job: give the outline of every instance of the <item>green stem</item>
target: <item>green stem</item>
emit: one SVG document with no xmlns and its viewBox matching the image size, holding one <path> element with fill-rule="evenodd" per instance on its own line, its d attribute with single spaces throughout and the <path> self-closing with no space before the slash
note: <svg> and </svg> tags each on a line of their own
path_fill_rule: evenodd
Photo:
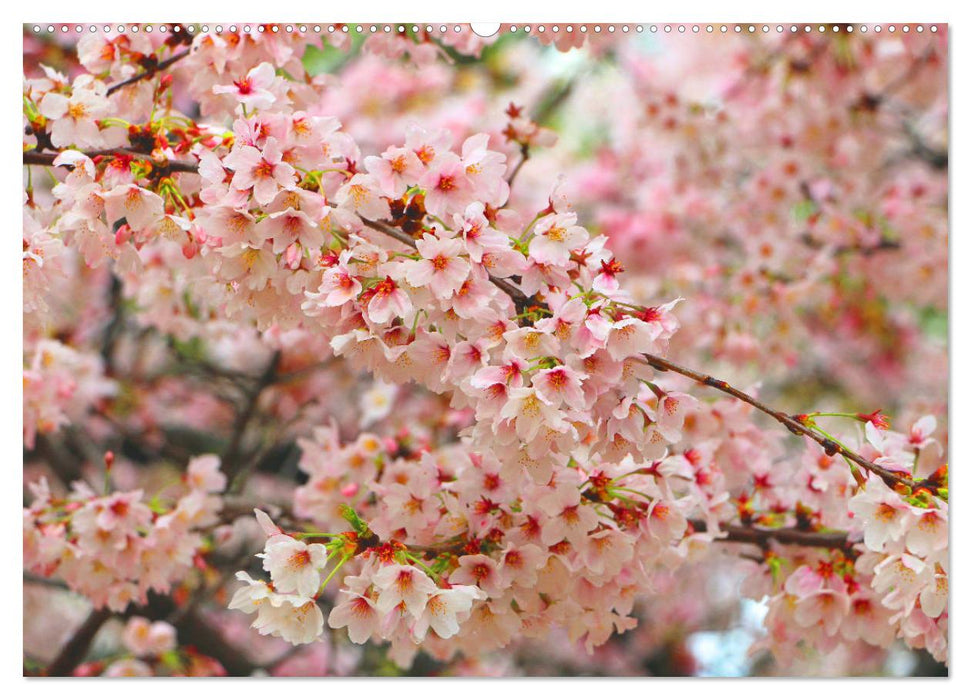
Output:
<svg viewBox="0 0 971 700">
<path fill-rule="evenodd" d="M 406 558 L 416 564 L 420 567 L 434 579 L 438 581 L 439 574 L 425 564 L 417 557 L 409 552 L 406 551 L 404 554 Z"/>
<path fill-rule="evenodd" d="M 306 532 L 302 532 L 300 533 L 295 533 L 292 537 L 299 538 L 313 538 L 320 537 L 335 538 L 339 536 L 334 533 Z"/>
<path fill-rule="evenodd" d="M 329 575 L 325 579 L 320 586 L 320 590 L 323 591 L 327 585 L 334 576 L 342 567 L 353 555 L 349 555 L 345 554 L 338 563 Z M 328 560 L 329 562 L 330 557 L 329 555 Z"/>
<path fill-rule="evenodd" d="M 522 244 L 529 241 L 526 238 L 530 231 L 540 219 L 544 218 L 545 214 L 540 212 L 529 222 L 524 230 L 522 235 L 517 239 L 516 238 L 517 243 Z"/>
<path fill-rule="evenodd" d="M 614 492 L 619 491 L 627 493 L 632 493 L 640 496 L 644 498 L 649 502 L 652 502 L 652 498 L 646 494 L 642 492 L 637 490 L 624 487 L 613 487 L 608 489 L 608 493 L 614 494 Z M 617 497 L 622 498 L 624 497 L 618 495 Z"/>
</svg>

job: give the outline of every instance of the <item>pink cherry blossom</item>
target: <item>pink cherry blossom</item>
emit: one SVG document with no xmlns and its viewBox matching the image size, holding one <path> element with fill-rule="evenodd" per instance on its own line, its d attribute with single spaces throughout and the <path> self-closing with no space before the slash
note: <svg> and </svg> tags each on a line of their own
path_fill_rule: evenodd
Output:
<svg viewBox="0 0 971 700">
<path fill-rule="evenodd" d="M 260 110 L 265 109 L 273 105 L 277 98 L 270 89 L 275 81 L 275 71 L 273 65 L 267 62 L 263 62 L 247 72 L 245 76 L 231 85 L 217 85 L 212 88 L 213 94 L 230 94 L 244 107 L 251 110 Z"/>
<path fill-rule="evenodd" d="M 408 284 L 417 287 L 427 286 L 436 297 L 448 299 L 459 289 L 469 273 L 469 262 L 459 255 L 462 251 L 461 242 L 455 239 L 441 239 L 427 234 L 415 244 L 423 259 L 406 264 L 408 269 L 405 274 Z"/>
</svg>

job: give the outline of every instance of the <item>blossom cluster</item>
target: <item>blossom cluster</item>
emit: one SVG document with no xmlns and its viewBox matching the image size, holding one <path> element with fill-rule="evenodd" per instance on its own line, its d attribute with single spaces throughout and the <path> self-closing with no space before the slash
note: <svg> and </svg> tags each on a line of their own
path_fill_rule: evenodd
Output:
<svg viewBox="0 0 971 700">
<path fill-rule="evenodd" d="M 362 597 L 374 557 L 405 556 L 447 581 L 478 585 L 486 597 L 472 609 L 468 637 L 424 646 L 427 651 L 447 659 L 458 650 L 475 654 L 563 626 L 575 640 L 586 635 L 588 650 L 608 640 L 613 622 L 619 632 L 633 625 L 631 594 L 695 559 L 721 537 L 715 518 L 730 522 L 734 511 L 743 522 L 778 528 L 788 521 L 810 533 L 846 528 L 849 533 L 832 555 L 806 557 L 813 551 L 782 544 L 763 552 L 763 562 L 746 589 L 753 598 L 769 595 L 772 649 L 783 658 L 793 658 L 797 645 L 811 638 L 816 649 L 859 641 L 887 648 L 897 635 L 943 659 L 946 632 L 947 577 L 937 555 L 938 577 L 917 580 L 905 600 L 899 597 L 904 569 L 875 578 L 873 568 L 884 542 L 873 542 L 871 523 L 841 506 L 854 480 L 813 444 L 790 477 L 756 470 L 754 483 L 729 484 L 716 465 L 731 455 L 754 461 L 774 450 L 757 436 L 702 440 L 705 422 L 729 416 L 737 404 L 695 405 L 689 412 L 693 443 L 705 445 L 640 465 L 631 461 L 558 475 L 540 488 L 500 462 L 459 445 L 439 449 L 406 435 L 383 439 L 369 433 L 342 445 L 334 430 L 319 429 L 313 441 L 303 441 L 302 467 L 311 477 L 295 494 L 295 515 L 327 528 L 340 527 L 346 502 L 353 503 L 382 544 L 363 551 L 363 573 L 346 578 L 356 587 L 342 591 L 336 611 L 359 605 L 357 618 L 334 613 L 328 620 L 333 628 L 348 625 L 353 642 L 366 641 L 383 618 Z M 867 421 L 868 445 L 875 459 L 901 462 L 917 448 L 934 448 L 932 419 L 922 419 L 908 435 L 880 430 Z M 922 514 L 933 527 L 933 542 L 918 551 L 946 552 L 946 504 L 925 492 L 910 500 L 935 506 Z M 415 648 L 392 637 L 392 652 L 400 663 L 409 663 Z M 854 499 L 882 490 L 901 498 L 874 476 Z M 910 529 L 909 538 L 923 541 L 931 527 Z M 806 481 L 813 486 L 808 494 L 797 485 Z M 891 615 L 898 608 L 911 617 Z M 920 635 L 912 630 L 923 619 Z"/>
<path fill-rule="evenodd" d="M 636 296 L 665 293 L 690 299 L 673 352 L 706 352 L 726 363 L 799 388 L 820 372 L 859 401 L 873 401 L 890 386 L 895 394 L 931 399 L 942 380 L 934 367 L 945 367 L 946 344 L 927 329 L 927 319 L 947 313 L 947 94 L 941 62 L 947 51 L 939 37 L 910 35 L 887 41 L 874 36 L 851 41 L 816 33 L 754 42 L 745 37 L 671 37 L 665 41 L 684 63 L 667 63 L 625 46 L 619 59 L 625 64 L 622 80 L 578 80 L 566 114 L 586 114 L 597 104 L 593 119 L 610 133 L 584 161 L 577 148 L 561 155 L 576 168 L 568 191 L 576 206 L 609 235 L 611 244 L 628 269 L 628 287 Z M 740 70 L 727 78 L 722 65 L 736 61 Z M 805 342 L 814 344 L 812 357 L 794 351 Z M 607 110 L 619 110 L 630 117 L 614 119 Z"/>
<path fill-rule="evenodd" d="M 843 550 L 809 556 L 787 549 L 767 556 L 767 567 L 749 581 L 747 594 L 755 598 L 770 594 L 767 622 L 775 654 L 792 656 L 800 645 L 811 644 L 814 649 L 831 650 L 840 644 L 862 640 L 871 645 L 886 647 L 896 638 L 903 638 L 910 647 L 927 649 L 936 659 L 946 660 L 948 617 L 948 501 L 925 490 L 910 494 L 891 487 L 880 477 L 871 473 L 850 498 L 848 512 L 832 511 L 820 524 L 844 527 L 852 534 Z M 935 450 L 934 417 L 926 416 L 905 433 L 878 428 L 872 420 L 865 424 L 864 452 L 887 465 L 912 464 L 922 450 Z M 813 486 L 822 492 L 833 491 L 835 485 L 826 473 L 833 465 L 822 456 L 811 469 Z M 947 479 L 938 473 L 932 479 Z"/>
<path fill-rule="evenodd" d="M 205 545 L 204 530 L 218 521 L 221 499 L 217 494 L 225 489 L 225 477 L 219 470 L 219 459 L 212 454 L 193 458 L 186 470 L 184 495 L 168 506 L 156 499 L 146 500 L 143 490 L 99 495 L 83 482 L 75 482 L 72 492 L 63 498 L 52 495 L 45 480 L 33 486 L 34 500 L 23 512 L 24 567 L 45 577 L 58 576 L 71 588 L 84 595 L 96 608 L 105 607 L 118 612 L 124 611 L 132 601 L 144 603 L 149 591 L 165 593 L 195 565 L 195 557 Z"/>
<path fill-rule="evenodd" d="M 360 576 L 344 578 L 346 600 L 333 608 L 327 621 L 334 628 L 347 627 L 351 641 L 361 644 L 373 636 L 386 639 L 403 638 L 420 645 L 430 628 L 443 640 L 458 633 L 460 622 L 467 619 L 474 600 L 485 598 L 485 594 L 475 585 L 448 585 L 440 588 L 426 573 L 412 565 L 398 562 L 395 551 L 383 551 L 370 556 Z M 319 638 L 323 630 L 323 616 L 315 600 L 332 576 L 320 579 L 330 559 L 339 559 L 332 572 L 337 573 L 343 563 L 355 554 L 359 539 L 351 532 L 335 538 L 327 544 L 311 543 L 286 535 L 261 511 L 256 512 L 269 536 L 263 554 L 263 567 L 270 575 L 270 582 L 252 579 L 243 571 L 237 575 L 246 585 L 237 591 L 229 607 L 258 615 L 253 625 L 262 634 L 278 636 L 294 644 L 308 643 Z"/>
<path fill-rule="evenodd" d="M 52 433 L 82 415 L 101 399 L 113 395 L 117 389 L 114 382 L 104 376 L 101 357 L 80 352 L 69 346 L 55 340 L 41 340 L 34 345 L 23 372 L 24 404 L 24 443 L 29 448 L 33 447 L 38 433 Z"/>
</svg>

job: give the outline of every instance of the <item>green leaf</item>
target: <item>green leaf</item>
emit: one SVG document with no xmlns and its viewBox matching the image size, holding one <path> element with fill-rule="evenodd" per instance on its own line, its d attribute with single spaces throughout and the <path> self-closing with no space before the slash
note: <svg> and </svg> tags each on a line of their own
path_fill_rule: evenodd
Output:
<svg viewBox="0 0 971 700">
<path fill-rule="evenodd" d="M 816 205 L 812 200 L 806 199 L 796 204 L 793 208 L 793 215 L 796 220 L 802 222 L 807 220 L 819 210 Z"/>
<path fill-rule="evenodd" d="M 930 337 L 947 341 L 948 335 L 948 313 L 944 310 L 938 309 L 931 307 L 926 307 L 920 311 L 920 326 L 924 333 Z"/>
</svg>

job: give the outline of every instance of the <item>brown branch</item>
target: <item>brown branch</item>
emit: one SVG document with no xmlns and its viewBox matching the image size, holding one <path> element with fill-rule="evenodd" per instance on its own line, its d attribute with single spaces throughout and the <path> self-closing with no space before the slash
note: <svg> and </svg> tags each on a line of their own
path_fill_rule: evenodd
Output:
<svg viewBox="0 0 971 700">
<path fill-rule="evenodd" d="M 875 95 L 870 96 L 876 99 L 878 103 L 883 102 L 905 86 L 919 74 L 922 68 L 934 58 L 935 52 L 934 47 L 928 47 L 925 51 L 918 56 L 910 63 L 905 71 L 885 85 L 881 91 Z"/>
<path fill-rule="evenodd" d="M 528 144 L 522 144 L 520 152 L 521 153 L 521 157 L 519 161 L 512 171 L 507 179 L 507 183 L 510 188 L 512 187 L 520 171 L 530 157 L 530 150 Z"/>
<path fill-rule="evenodd" d="M 276 350 L 271 358 L 263 373 L 246 397 L 246 403 L 242 412 L 238 414 L 233 429 L 229 444 L 222 458 L 223 468 L 231 484 L 229 493 L 238 493 L 242 488 L 246 472 L 240 458 L 242 441 L 247 427 L 255 415 L 259 399 L 265 389 L 275 383 L 282 352 Z"/>
<path fill-rule="evenodd" d="M 949 154 L 947 149 L 936 148 L 927 143 L 914 126 L 909 121 L 904 121 L 903 125 L 905 133 L 911 144 L 911 151 L 916 158 L 925 162 L 932 168 L 936 170 L 947 170 L 949 162 Z"/>
<path fill-rule="evenodd" d="M 163 596 L 150 593 L 147 606 L 129 606 L 125 616 L 141 615 L 153 620 L 165 620 L 171 618 L 179 639 L 184 644 L 191 644 L 198 651 L 217 660 L 223 667 L 229 676 L 249 676 L 260 667 L 251 661 L 245 650 L 226 640 L 218 630 L 195 609 L 191 609 L 184 614 L 175 616 L 178 606 L 170 596 Z"/>
<path fill-rule="evenodd" d="M 336 355 L 325 360 L 297 369 L 288 372 L 277 374 L 276 381 L 277 384 L 286 384 L 313 374 L 326 369 L 335 364 L 339 358 Z"/>
<path fill-rule="evenodd" d="M 840 531 L 817 532 L 793 528 L 766 528 L 729 524 L 719 524 L 718 529 L 723 536 L 715 541 L 757 545 L 766 550 L 773 541 L 781 544 L 842 550 L 850 553 L 853 549 L 854 543 L 850 541 L 848 533 Z M 451 541 L 435 545 L 404 545 L 408 550 L 432 558 L 447 554 L 462 554 L 468 542 L 460 537 Z M 706 521 L 694 519 L 689 521 L 695 532 L 704 532 L 708 530 Z"/>
<path fill-rule="evenodd" d="M 581 77 L 581 72 L 576 72 L 569 79 L 549 88 L 540 98 L 538 107 L 532 117 L 532 121 L 540 125 L 545 125 L 568 99 L 573 92 Z"/>
<path fill-rule="evenodd" d="M 24 570 L 22 578 L 24 585 L 37 585 L 60 590 L 70 590 L 69 586 L 64 581 L 60 579 L 44 577 Z"/>
<path fill-rule="evenodd" d="M 151 162 L 155 168 L 167 172 L 188 172 L 193 173 L 198 172 L 198 164 L 193 162 L 174 160 L 161 162 L 151 158 L 149 154 L 131 149 L 120 148 L 108 150 L 85 151 L 81 152 L 90 158 L 127 156 Z M 30 165 L 53 166 L 56 158 L 61 154 L 32 151 L 23 152 L 23 165 Z M 71 167 L 65 163 L 58 167 Z"/>
<path fill-rule="evenodd" d="M 435 558 L 447 554 L 459 555 L 463 553 L 467 552 L 466 548 L 468 544 L 467 540 L 463 538 L 451 538 L 456 541 L 433 545 L 427 545 L 403 544 L 407 551 L 421 553 L 424 557 Z"/>
<path fill-rule="evenodd" d="M 155 67 L 146 70 L 127 79 L 108 87 L 106 94 L 109 96 L 115 92 L 140 81 L 151 77 L 175 63 L 190 54 L 191 49 L 187 48 L 158 63 Z"/>
<path fill-rule="evenodd" d="M 219 515 L 221 523 L 230 524 L 239 518 L 246 517 L 254 517 L 254 509 L 259 509 L 267 512 L 273 521 L 285 531 L 292 532 L 299 532 L 302 527 L 300 520 L 293 513 L 289 505 L 264 499 L 256 502 L 247 497 L 234 494 L 227 494 L 223 501 L 223 505 Z"/>
<path fill-rule="evenodd" d="M 524 294 L 521 290 L 507 280 L 489 274 L 489 281 L 511 298 L 515 305 L 518 313 L 522 313 L 527 307 L 539 305 L 537 300 Z M 410 235 L 383 222 L 372 221 L 361 217 L 365 225 L 372 229 L 385 234 L 412 248 L 416 248 L 415 240 Z"/>
<path fill-rule="evenodd" d="M 890 483 L 901 483 L 913 489 L 923 485 L 874 463 L 840 444 L 815 432 L 810 428 L 786 413 L 773 409 L 750 395 L 743 392 L 723 381 L 649 353 L 644 353 L 645 362 L 658 371 L 671 371 L 694 380 L 699 383 L 716 389 L 750 405 L 779 422 L 795 434 L 808 437 L 822 446 L 828 455 L 839 454 L 863 468 L 878 475 Z M 934 490 L 929 484 L 924 487 Z"/>
<path fill-rule="evenodd" d="M 758 545 L 764 549 L 773 541 L 783 544 L 844 550 L 849 552 L 854 545 L 850 541 L 846 532 L 839 531 L 823 532 L 815 532 L 793 528 L 760 528 L 749 526 L 722 524 L 718 529 L 727 536 L 718 540 L 735 543 L 745 543 Z M 701 520 L 691 520 L 690 523 L 696 532 L 707 532 L 707 524 Z"/>
<path fill-rule="evenodd" d="M 853 244 L 845 244 L 836 246 L 831 249 L 833 255 L 838 256 L 858 253 L 864 257 L 870 257 L 882 251 L 899 250 L 902 246 L 900 242 L 891 239 L 883 235 L 877 242 L 871 245 Z M 799 240 L 808 247 L 814 250 L 819 250 L 824 248 L 828 244 L 813 237 L 811 233 L 807 232 L 801 236 Z"/>
<path fill-rule="evenodd" d="M 415 239 L 408 234 L 385 223 L 371 220 L 361 217 L 361 219 L 366 226 L 372 229 L 385 234 L 414 249 L 417 249 Z"/>
<path fill-rule="evenodd" d="M 64 646 L 54 660 L 46 670 L 46 676 L 70 676 L 76 667 L 83 661 L 94 638 L 102 626 L 112 615 L 111 611 L 106 608 L 93 610 Z"/>
<path fill-rule="evenodd" d="M 39 433 L 36 437 L 33 453 L 43 459 L 65 486 L 69 488 L 74 481 L 83 480 L 84 475 L 82 470 L 83 458 L 70 452 L 62 442 L 55 440 L 50 434 Z"/>
</svg>

